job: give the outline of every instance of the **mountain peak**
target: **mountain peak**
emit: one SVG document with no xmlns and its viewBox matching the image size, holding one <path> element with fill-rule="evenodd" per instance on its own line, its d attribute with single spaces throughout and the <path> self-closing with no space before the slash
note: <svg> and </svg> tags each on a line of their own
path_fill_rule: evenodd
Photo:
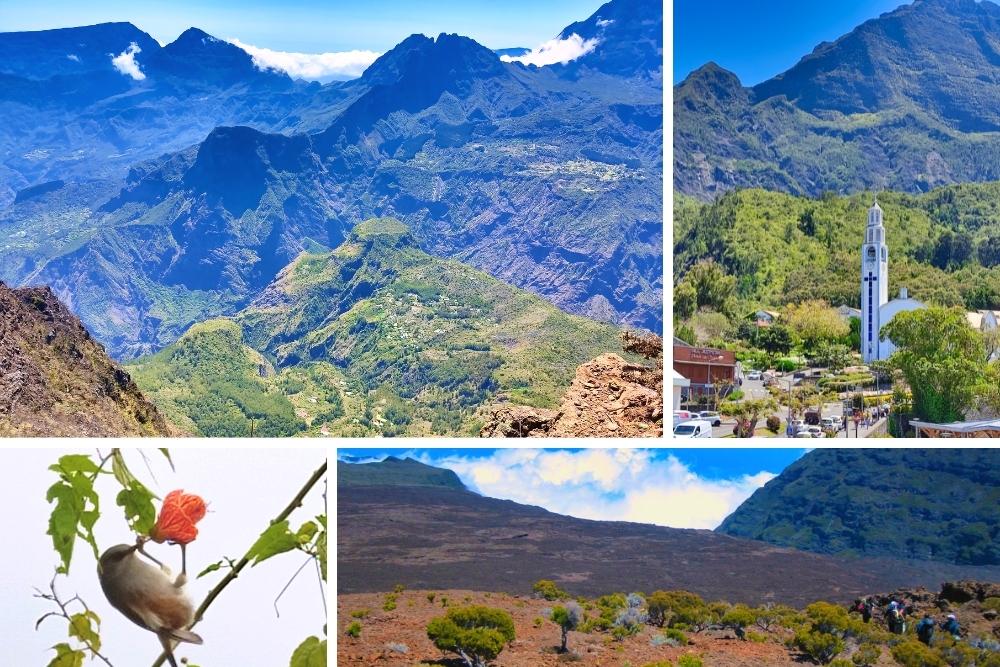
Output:
<svg viewBox="0 0 1000 667">
<path fill-rule="evenodd" d="M 111 58 L 128 50 L 133 42 L 140 51 L 142 60 L 160 50 L 159 44 L 150 36 L 129 22 L 114 22 L 86 26 L 33 31 L 0 33 L 0 71 L 26 78 L 38 80 L 60 75 L 78 75 L 86 72 L 103 71 L 115 72 Z"/>
<path fill-rule="evenodd" d="M 417 82 L 442 78 L 453 80 L 501 75 L 505 70 L 497 54 L 474 40 L 455 34 L 442 33 L 435 39 L 419 34 L 413 34 L 376 60 L 362 75 L 362 79 L 371 85 L 393 85 L 408 79 Z"/>
<path fill-rule="evenodd" d="M 425 464 L 408 457 L 403 459 L 391 456 L 379 462 L 363 463 L 346 463 L 339 460 L 337 469 L 338 487 L 354 486 L 436 487 L 467 491 L 465 486 L 454 471 Z"/>
<path fill-rule="evenodd" d="M 782 95 L 805 111 L 835 111 L 847 114 L 876 112 L 901 105 L 914 105 L 944 120 L 960 131 L 992 131 L 1000 129 L 1000 50 L 1000 6 L 987 1 L 965 0 L 921 0 L 866 21 L 835 41 L 821 44 L 789 70 L 755 86 L 752 92 L 756 101 Z"/>
<path fill-rule="evenodd" d="M 192 27 L 186 30 L 175 40 L 163 48 L 151 64 L 155 69 L 191 82 L 227 85 L 264 81 L 269 82 L 291 82 L 290 78 L 284 73 L 271 70 L 263 71 L 257 68 L 249 54 L 235 45 L 215 37 L 198 28 Z"/>
</svg>

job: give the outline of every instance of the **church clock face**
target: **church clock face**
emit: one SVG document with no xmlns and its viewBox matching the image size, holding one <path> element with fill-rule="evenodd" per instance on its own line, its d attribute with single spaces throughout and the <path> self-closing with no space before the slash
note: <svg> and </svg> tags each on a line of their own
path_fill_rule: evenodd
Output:
<svg viewBox="0 0 1000 667">
<path fill-rule="evenodd" d="M 868 246 L 866 255 L 868 261 L 874 261 L 876 257 L 876 249 L 872 246 Z"/>
</svg>

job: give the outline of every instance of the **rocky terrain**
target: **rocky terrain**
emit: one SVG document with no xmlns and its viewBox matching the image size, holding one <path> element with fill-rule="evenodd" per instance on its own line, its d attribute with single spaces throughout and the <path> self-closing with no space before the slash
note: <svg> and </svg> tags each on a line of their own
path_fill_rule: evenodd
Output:
<svg viewBox="0 0 1000 667">
<path fill-rule="evenodd" d="M 480 432 L 480 437 L 661 437 L 663 433 L 663 400 L 662 339 L 651 336 L 658 343 L 657 350 L 646 355 L 652 363 L 643 364 L 626 360 L 614 353 L 606 353 L 580 366 L 558 409 L 535 408 L 530 406 L 506 405 L 495 408 Z"/>
<path fill-rule="evenodd" d="M 109 358 L 100 344 L 94 340 L 76 317 L 69 312 L 48 288 L 11 289 L 0 282 L 0 436 L 169 436 L 175 433 L 154 406 L 146 399 L 127 373 Z"/>
<path fill-rule="evenodd" d="M 752 641 L 740 641 L 732 628 L 718 622 L 701 631 L 684 633 L 688 643 L 674 646 L 659 639 L 664 630 L 648 624 L 636 634 L 615 642 L 606 632 L 569 631 L 568 642 L 570 654 L 559 654 L 560 628 L 547 619 L 556 603 L 534 596 L 450 589 L 404 590 L 396 595 L 395 609 L 385 610 L 386 593 L 339 594 L 337 607 L 338 665 L 451 665 L 450 658 L 435 647 L 426 635 L 428 621 L 445 613 L 444 600 L 449 606 L 482 605 L 505 610 L 514 620 L 516 638 L 495 660 L 496 667 L 551 666 L 572 662 L 597 667 L 641 666 L 666 659 L 674 664 L 684 655 L 698 657 L 708 667 L 793 667 L 814 662 L 787 642 L 796 634 L 794 628 L 777 623 L 767 629 L 751 624 Z M 870 593 L 880 605 L 894 599 L 905 601 L 913 610 L 912 618 L 922 617 L 925 610 L 940 622 L 948 612 L 955 614 L 967 639 L 1000 639 L 1000 625 L 994 605 L 983 605 L 987 599 L 1000 600 L 1000 584 L 966 581 L 946 583 L 938 594 L 923 588 L 902 588 L 891 593 Z M 882 646 L 874 667 L 899 666 L 887 646 Z M 850 640 L 840 658 L 846 659 L 858 651 L 858 640 Z M 356 621 L 360 626 L 359 637 L 347 636 L 347 627 Z M 886 630 L 880 611 L 872 622 L 873 629 Z M 797 619 L 790 615 L 787 624 L 794 625 Z"/>
<path fill-rule="evenodd" d="M 754 604 L 776 602 L 804 605 L 821 598 L 844 603 L 868 591 L 886 590 L 905 585 L 923 585 L 935 588 L 943 581 L 967 577 L 988 580 L 1000 577 L 1000 568 L 960 566 L 930 561 L 909 561 L 880 558 L 849 559 L 810 553 L 703 530 L 681 530 L 634 523 L 589 521 L 558 515 L 539 508 L 487 497 L 462 489 L 410 484 L 406 475 L 389 480 L 370 477 L 381 464 L 343 464 L 338 467 L 338 593 L 390 592 L 397 583 L 416 589 L 467 589 L 527 595 L 537 579 L 553 579 L 572 595 L 595 596 L 618 590 L 686 589 L 707 598 Z M 370 484 L 352 483 L 354 471 L 366 471 Z"/>
</svg>

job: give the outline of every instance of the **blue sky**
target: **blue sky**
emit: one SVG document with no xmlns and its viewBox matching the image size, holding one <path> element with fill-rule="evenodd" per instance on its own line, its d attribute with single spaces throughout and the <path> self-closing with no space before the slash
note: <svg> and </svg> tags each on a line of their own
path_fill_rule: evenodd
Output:
<svg viewBox="0 0 1000 667">
<path fill-rule="evenodd" d="M 807 0 L 769 0 L 765 2 L 748 2 L 744 0 L 718 0 L 712 3 L 701 0 L 674 0 L 674 83 L 680 82 L 693 70 L 711 60 L 737 74 L 744 85 L 754 85 L 786 70 L 824 41 L 833 41 L 863 22 L 906 3 L 902 0 L 838 0 L 834 2 L 819 2 Z"/>
<path fill-rule="evenodd" d="M 806 450 L 794 449 L 436 449 L 338 449 L 338 458 L 356 457 L 363 460 L 380 460 L 386 456 L 412 457 L 425 463 L 454 470 L 467 486 L 485 495 L 543 507 L 554 512 L 588 519 L 633 521 L 674 527 L 712 529 L 756 490 L 804 454 Z"/>
<path fill-rule="evenodd" d="M 139 3 L 121 0 L 94 0 L 84 3 L 73 0 L 50 0 L 44 3 L 0 2 L 0 31 L 34 30 L 92 24 L 111 21 L 130 21 L 162 43 L 170 42 L 191 25 L 223 39 L 235 38 L 245 43 L 276 50 L 312 53 L 357 50 L 386 51 L 413 32 L 435 36 L 442 32 L 455 32 L 471 37 L 491 48 L 533 47 L 556 36 L 567 24 L 590 17 L 603 2 L 596 0 L 504 0 L 367 0 L 363 2 L 308 0 L 158 0 Z"/>
</svg>

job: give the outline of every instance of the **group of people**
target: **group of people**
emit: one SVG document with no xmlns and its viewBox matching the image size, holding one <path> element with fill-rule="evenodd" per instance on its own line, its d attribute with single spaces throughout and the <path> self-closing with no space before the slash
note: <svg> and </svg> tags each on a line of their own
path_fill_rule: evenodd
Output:
<svg viewBox="0 0 1000 667">
<path fill-rule="evenodd" d="M 906 630 L 907 619 L 912 613 L 913 609 L 899 600 L 891 599 L 883 610 L 883 616 L 890 632 L 897 634 L 905 634 Z M 926 612 L 915 628 L 919 640 L 923 643 L 929 645 L 932 641 L 937 624 L 930 613 Z M 863 600 L 856 600 L 851 610 L 860 614 L 865 623 L 870 623 L 877 605 L 870 597 Z M 940 622 L 940 628 L 951 636 L 957 641 L 961 636 L 961 627 L 954 614 L 948 614 L 944 621 Z"/>
<path fill-rule="evenodd" d="M 888 416 L 890 409 L 890 405 L 882 405 L 874 407 L 868 408 L 862 411 L 857 411 L 856 416 L 861 418 L 857 421 L 862 428 L 868 428 L 872 426 L 884 417 Z"/>
<path fill-rule="evenodd" d="M 916 631 L 919 640 L 926 645 L 930 645 L 934 634 L 936 625 L 935 621 L 929 612 L 916 624 Z M 948 614 L 946 618 L 940 625 L 941 629 L 952 636 L 953 639 L 957 641 L 961 638 L 961 628 L 954 614 Z"/>
</svg>

